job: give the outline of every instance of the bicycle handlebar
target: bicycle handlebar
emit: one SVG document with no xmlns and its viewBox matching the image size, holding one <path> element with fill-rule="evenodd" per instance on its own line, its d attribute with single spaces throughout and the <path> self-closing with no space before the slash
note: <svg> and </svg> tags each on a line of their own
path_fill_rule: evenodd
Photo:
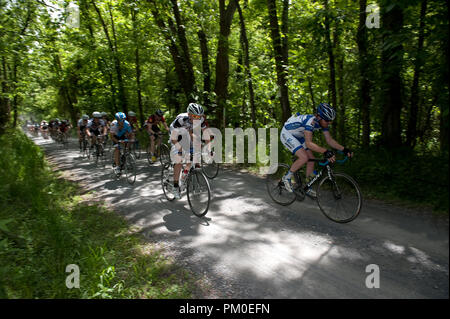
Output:
<svg viewBox="0 0 450 319">
<path fill-rule="evenodd" d="M 328 159 L 311 159 L 308 161 L 318 162 L 319 165 L 324 167 L 325 166 L 329 165 L 330 163 Z M 349 158 L 348 156 L 345 156 L 344 159 L 338 160 L 336 160 L 337 163 L 342 164 L 346 162 Z M 338 150 L 337 153 L 342 154 L 344 154 L 344 152 Z"/>
</svg>

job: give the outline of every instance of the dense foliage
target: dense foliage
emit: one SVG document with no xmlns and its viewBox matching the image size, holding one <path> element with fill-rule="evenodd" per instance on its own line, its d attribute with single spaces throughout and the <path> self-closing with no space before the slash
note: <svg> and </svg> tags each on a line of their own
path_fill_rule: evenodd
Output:
<svg viewBox="0 0 450 319">
<path fill-rule="evenodd" d="M 328 101 L 336 108 L 338 116 L 332 127 L 332 133 L 338 141 L 369 157 L 381 154 L 374 162 L 383 163 L 387 172 L 394 163 L 386 160 L 406 154 L 405 167 L 411 162 L 423 163 L 418 158 L 448 159 L 449 123 L 449 1 L 437 0 L 319 0 L 216 0 L 212 1 L 188 0 L 136 0 L 126 1 L 94 0 L 62 1 L 0 0 L 0 134 L 5 127 L 17 125 L 19 120 L 67 117 L 74 121 L 82 114 L 94 111 L 136 111 L 141 122 L 158 108 L 163 109 L 170 121 L 176 113 L 184 111 L 188 101 L 198 101 L 205 106 L 211 123 L 217 127 L 280 127 L 293 112 L 312 113 L 319 102 Z M 379 8 L 379 27 L 368 28 L 366 22 L 377 22 L 368 6 Z M 79 26 L 70 19 L 71 6 L 76 6 L 79 17 Z M 424 175 L 432 176 L 433 172 L 423 168 Z M 448 188 L 448 173 L 443 184 Z"/>
</svg>

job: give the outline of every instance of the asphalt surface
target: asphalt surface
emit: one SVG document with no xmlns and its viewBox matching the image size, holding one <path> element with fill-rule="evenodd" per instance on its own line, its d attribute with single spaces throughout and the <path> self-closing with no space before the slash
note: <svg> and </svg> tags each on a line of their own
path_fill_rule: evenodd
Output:
<svg viewBox="0 0 450 319">
<path fill-rule="evenodd" d="M 315 201 L 309 199 L 284 207 L 273 202 L 268 195 L 262 178 L 238 170 L 222 169 L 217 178 L 211 181 L 213 196 L 208 214 L 202 219 L 191 214 L 186 196 L 175 202 L 167 202 L 160 185 L 160 165 L 149 166 L 144 156 L 138 162 L 138 173 L 136 183 L 131 186 L 124 179 L 116 180 L 112 178 L 110 166 L 105 169 L 96 168 L 93 163 L 81 158 L 76 143 L 72 140 L 68 151 L 53 142 L 37 137 L 33 140 L 46 151 L 48 159 L 72 180 L 79 182 L 87 189 L 95 192 L 95 197 L 106 202 L 138 229 L 151 242 L 161 248 L 179 264 L 199 276 L 209 288 L 199 298 L 449 298 L 449 228 L 448 219 L 435 217 L 426 212 L 403 208 L 377 201 L 364 201 L 360 217 L 348 224 L 338 224 L 324 218 Z M 366 267 L 372 263 L 379 267 L 380 288 L 366 288 L 366 278 L 373 273 L 366 271 Z"/>
</svg>

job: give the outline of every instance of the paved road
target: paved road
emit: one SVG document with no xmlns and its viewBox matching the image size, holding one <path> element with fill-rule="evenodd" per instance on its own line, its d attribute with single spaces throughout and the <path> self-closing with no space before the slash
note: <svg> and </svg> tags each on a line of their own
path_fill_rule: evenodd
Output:
<svg viewBox="0 0 450 319">
<path fill-rule="evenodd" d="M 225 168 L 212 183 L 213 193 L 212 205 L 205 218 L 199 219 L 190 212 L 186 197 L 176 202 L 166 202 L 160 184 L 160 166 L 149 167 L 145 159 L 138 160 L 138 174 L 136 182 L 132 187 L 125 180 L 113 181 L 108 169 L 102 171 L 80 157 L 73 140 L 69 151 L 64 151 L 54 143 L 39 137 L 33 139 L 46 150 L 49 159 L 74 180 L 82 183 L 91 191 L 95 191 L 97 198 L 110 204 L 132 224 L 137 226 L 147 239 L 161 247 L 181 265 L 202 276 L 211 285 L 210 294 L 199 297 L 211 298 L 449 298 L 449 228 L 448 219 L 438 219 L 428 214 L 373 201 L 365 201 L 361 215 L 353 222 L 342 225 L 331 222 L 322 215 L 315 202 L 309 199 L 284 207 L 275 204 L 267 195 L 263 178 Z M 368 289 L 365 284 L 367 275 L 366 266 L 370 264 L 377 264 L 380 270 L 380 288 Z"/>
</svg>

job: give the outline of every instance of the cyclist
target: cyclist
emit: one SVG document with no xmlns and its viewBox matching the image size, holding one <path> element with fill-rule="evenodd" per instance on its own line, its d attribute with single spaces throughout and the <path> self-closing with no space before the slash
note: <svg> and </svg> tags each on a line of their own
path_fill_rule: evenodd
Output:
<svg viewBox="0 0 450 319">
<path fill-rule="evenodd" d="M 40 127 L 42 135 L 46 140 L 48 138 L 48 134 L 49 124 L 46 122 L 48 121 L 42 120 Z"/>
<path fill-rule="evenodd" d="M 105 145 L 108 140 L 110 131 L 110 124 L 111 124 L 108 118 L 108 114 L 105 112 L 101 112 L 102 118 L 105 124 L 106 128 L 106 132 L 104 144 L 105 142 Z"/>
<path fill-rule="evenodd" d="M 59 127 L 59 131 L 63 134 L 65 134 L 70 130 L 71 126 L 70 121 L 66 119 L 62 121 Z"/>
<path fill-rule="evenodd" d="M 121 168 L 119 164 L 119 153 L 120 155 L 119 146 L 119 141 L 131 138 L 132 134 L 132 130 L 130 124 L 126 119 L 126 115 L 122 112 L 117 112 L 115 115 L 116 120 L 111 123 L 110 136 L 114 144 L 114 162 L 113 166 L 114 172 L 118 175 L 120 175 Z"/>
<path fill-rule="evenodd" d="M 206 129 L 204 113 L 204 110 L 202 106 L 196 103 L 190 103 L 187 108 L 187 112 L 179 114 L 171 124 L 170 127 L 170 131 L 171 153 L 177 157 L 175 157 L 174 172 L 174 184 L 173 193 L 174 197 L 178 199 L 181 198 L 179 186 L 179 178 L 182 166 L 182 154 L 190 156 L 191 150 L 189 150 L 189 154 L 187 154 L 185 149 L 183 153 L 183 146 L 179 143 L 183 138 L 190 138 L 185 135 L 187 131 L 191 138 L 190 149 L 191 147 L 193 134 L 194 124 L 200 125 L 202 130 Z M 183 173 L 182 182 L 189 171 L 191 164 L 188 162 Z M 195 124 L 193 120 L 197 120 Z M 179 130 L 183 128 L 186 130 Z"/>
<path fill-rule="evenodd" d="M 164 114 L 162 110 L 158 109 L 155 113 L 148 117 L 147 121 L 145 123 L 144 127 L 146 127 L 149 136 L 150 142 L 150 149 L 151 159 L 153 162 L 157 159 L 154 155 L 155 149 L 155 142 L 160 143 L 161 141 L 159 124 L 163 124 L 165 129 L 169 132 L 169 128 L 163 115 Z"/>
<path fill-rule="evenodd" d="M 90 117 L 86 114 L 84 114 L 78 122 L 77 125 L 77 133 L 79 140 L 79 141 L 80 152 L 82 152 L 82 143 L 83 139 L 86 134 L 87 127 L 89 118 Z"/>
<path fill-rule="evenodd" d="M 336 117 L 336 112 L 328 103 L 319 103 L 317 111 L 314 115 L 302 115 L 299 113 L 292 115 L 284 124 L 281 132 L 280 139 L 283 145 L 290 151 L 298 157 L 291 166 L 289 170 L 282 179 L 287 190 L 293 192 L 291 181 L 292 175 L 306 163 L 306 178 L 307 184 L 312 177 L 314 166 L 314 162 L 309 162 L 308 159 L 314 159 L 313 151 L 323 154 L 326 159 L 332 163 L 335 162 L 335 153 L 312 142 L 313 132 L 322 130 L 326 142 L 330 147 L 344 152 L 350 158 L 353 154 L 351 150 L 341 145 L 333 139 L 329 131 L 329 126 Z M 311 198 L 316 198 L 315 191 L 310 188 L 306 192 Z"/>
<path fill-rule="evenodd" d="M 90 119 L 87 125 L 87 129 L 86 132 L 88 136 L 91 140 L 91 149 L 93 148 L 97 141 L 97 137 L 106 135 L 106 127 L 104 122 L 101 118 L 101 113 L 96 111 L 92 113 L 92 119 Z"/>
<path fill-rule="evenodd" d="M 136 134 L 138 129 L 139 129 L 138 122 L 136 115 L 136 113 L 132 111 L 129 111 L 127 115 L 127 120 L 131 127 L 132 131 L 131 139 L 135 141 L 136 145 L 135 144 L 137 150 L 138 147 L 138 142 Z"/>
</svg>

